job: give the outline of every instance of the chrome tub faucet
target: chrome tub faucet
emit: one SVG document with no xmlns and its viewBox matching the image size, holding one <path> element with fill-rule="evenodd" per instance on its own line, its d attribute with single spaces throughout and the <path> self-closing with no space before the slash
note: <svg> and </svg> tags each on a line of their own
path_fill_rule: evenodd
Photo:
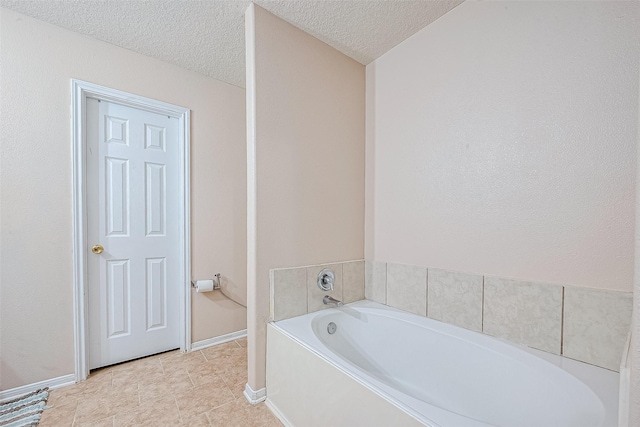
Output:
<svg viewBox="0 0 640 427">
<path fill-rule="evenodd" d="M 323 303 L 326 305 L 332 305 L 336 307 L 340 307 L 344 305 L 342 301 L 336 299 L 328 295 L 325 295 L 323 299 Z"/>
</svg>

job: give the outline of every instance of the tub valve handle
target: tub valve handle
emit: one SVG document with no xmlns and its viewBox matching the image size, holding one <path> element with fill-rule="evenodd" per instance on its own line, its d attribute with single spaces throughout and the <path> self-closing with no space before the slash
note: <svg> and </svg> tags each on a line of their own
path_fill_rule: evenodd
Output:
<svg viewBox="0 0 640 427">
<path fill-rule="evenodd" d="M 328 291 L 333 290 L 335 278 L 334 272 L 330 268 L 325 268 L 318 273 L 317 280 L 317 284 L 320 289 L 324 291 Z"/>
</svg>

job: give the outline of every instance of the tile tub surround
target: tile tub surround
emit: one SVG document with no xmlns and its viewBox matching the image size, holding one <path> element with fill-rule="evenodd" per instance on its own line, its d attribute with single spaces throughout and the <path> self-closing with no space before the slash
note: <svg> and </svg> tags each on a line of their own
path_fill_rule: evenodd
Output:
<svg viewBox="0 0 640 427">
<path fill-rule="evenodd" d="M 407 265 L 387 263 L 387 284 L 386 297 L 388 305 L 399 309 L 424 316 L 427 316 L 427 268 Z"/>
<path fill-rule="evenodd" d="M 271 270 L 270 305 L 270 317 L 274 320 L 280 320 L 308 313 L 307 304 L 307 291 L 306 282 L 307 272 L 305 267 L 300 268 L 295 268 Z M 275 300 L 279 303 L 274 304 Z"/>
<path fill-rule="evenodd" d="M 307 287 L 307 301 L 308 312 L 313 312 L 328 308 L 328 306 L 323 303 L 324 296 L 327 295 L 343 302 L 343 283 L 342 264 L 329 264 L 327 265 L 322 265 L 307 267 L 307 275 L 306 279 Z M 334 279 L 333 290 L 328 291 L 324 291 L 319 288 L 317 284 L 317 276 L 325 267 L 333 271 L 335 276 Z"/>
<path fill-rule="evenodd" d="M 365 264 L 364 260 L 341 262 L 289 268 L 271 269 L 270 274 L 270 320 L 277 321 L 328 308 L 322 301 L 325 294 L 347 303 L 361 300 L 365 298 Z M 335 274 L 334 291 L 321 291 L 317 285 L 317 275 L 324 268 L 331 268 Z"/>
<path fill-rule="evenodd" d="M 620 357 L 626 341 L 630 325 L 632 309 L 632 293 L 605 291 L 585 288 L 565 287 L 564 304 L 563 354 L 568 357 L 599 365 L 612 370 L 618 370 L 621 362 Z"/>
<path fill-rule="evenodd" d="M 386 297 L 387 263 L 372 261 L 365 261 L 365 299 L 383 304 L 387 303 Z"/>
<path fill-rule="evenodd" d="M 631 318 L 631 307 L 632 293 L 582 288 L 449 271 L 424 267 L 427 271 L 427 316 L 441 321 L 502 338 L 521 344 L 619 372 L 620 361 Z M 389 270 L 391 265 L 392 281 L 397 264 L 374 261 L 365 261 L 365 295 L 366 299 L 407 310 L 396 305 L 400 299 L 388 299 L 389 289 Z M 396 292 L 397 283 L 391 283 L 392 293 Z"/>
<path fill-rule="evenodd" d="M 485 277 L 484 296 L 483 332 L 489 335 L 508 339 L 513 342 L 556 354 L 561 354 L 562 302 L 563 287 L 549 284 L 519 281 L 494 277 Z"/>
<path fill-rule="evenodd" d="M 428 286 L 427 309 L 428 317 L 478 332 L 482 332 L 483 299 L 483 276 L 436 269 L 428 269 Z"/>
<path fill-rule="evenodd" d="M 365 281 L 365 267 L 363 261 L 356 261 L 352 262 L 348 262 L 342 263 L 343 273 L 343 301 L 345 304 L 366 299 L 365 298 L 365 289 L 364 285 Z M 344 284 L 349 284 L 345 287 Z"/>
</svg>

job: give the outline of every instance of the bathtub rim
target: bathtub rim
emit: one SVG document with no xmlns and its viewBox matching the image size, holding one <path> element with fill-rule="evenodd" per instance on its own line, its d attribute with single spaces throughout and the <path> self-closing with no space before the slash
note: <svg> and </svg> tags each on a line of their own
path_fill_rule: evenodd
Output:
<svg viewBox="0 0 640 427">
<path fill-rule="evenodd" d="M 515 343 L 502 338 L 467 329 L 448 323 L 418 315 L 368 300 L 362 300 L 344 305 L 348 308 L 356 308 L 372 309 L 400 314 L 401 320 L 411 319 L 418 323 L 425 322 L 429 323 L 435 322 L 446 330 L 458 330 L 494 340 L 537 357 L 564 371 L 578 380 L 591 390 L 598 398 L 604 407 L 605 415 L 603 426 L 617 426 L 618 406 L 619 374 L 611 370 Z M 330 349 L 316 336 L 312 329 L 313 321 L 318 317 L 340 312 L 340 309 L 328 308 L 314 312 L 287 319 L 269 322 L 271 326 L 349 377 L 379 396 L 389 401 L 395 406 L 425 425 L 431 427 L 442 427 L 438 423 L 430 419 L 398 398 L 393 394 L 408 396 L 410 400 L 419 400 L 391 387 L 380 380 L 354 368 L 352 363 L 345 360 Z M 309 328 L 303 336 L 299 337 L 287 330 L 285 326 L 296 322 L 305 322 Z M 448 411 L 437 406 L 431 405 L 437 412 L 442 411 L 469 419 L 463 415 Z M 480 426 L 487 426 L 491 425 L 473 419 Z M 320 349 L 326 349 L 328 354 L 323 353 Z"/>
</svg>

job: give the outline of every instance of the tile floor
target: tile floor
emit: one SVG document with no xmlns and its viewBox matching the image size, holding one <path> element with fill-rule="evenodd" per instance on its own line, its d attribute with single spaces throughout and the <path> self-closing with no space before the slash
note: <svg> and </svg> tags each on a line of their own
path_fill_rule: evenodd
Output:
<svg viewBox="0 0 640 427">
<path fill-rule="evenodd" d="M 94 371 L 86 381 L 52 391 L 47 402 L 51 408 L 43 412 L 40 426 L 107 426 L 111 427 L 132 426 L 237 426 L 274 427 L 283 426 L 263 403 L 254 406 L 249 404 L 243 395 L 247 372 L 246 339 L 241 339 L 185 354 L 174 351 L 137 360 Z"/>
</svg>

